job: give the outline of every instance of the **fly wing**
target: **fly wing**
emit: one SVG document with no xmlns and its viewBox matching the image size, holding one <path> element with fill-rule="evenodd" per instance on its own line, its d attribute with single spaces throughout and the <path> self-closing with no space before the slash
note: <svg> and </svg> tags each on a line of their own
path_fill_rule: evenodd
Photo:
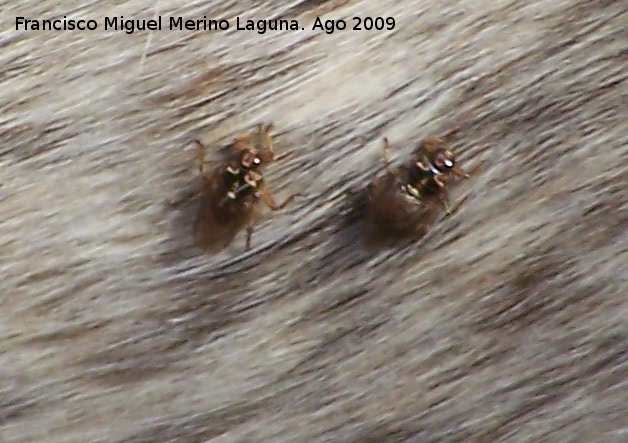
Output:
<svg viewBox="0 0 628 443">
<path fill-rule="evenodd" d="M 422 232 L 422 227 L 429 217 L 431 209 L 424 202 L 400 190 L 400 183 L 396 177 L 389 175 L 372 183 L 369 190 L 367 213 L 368 227 L 368 237 L 406 237 L 418 235 Z"/>
<path fill-rule="evenodd" d="M 250 209 L 239 200 L 230 200 L 226 197 L 231 183 L 225 179 L 224 175 L 219 173 L 222 169 L 218 168 L 215 172 L 200 200 L 198 210 L 193 228 L 194 236 L 199 247 L 209 254 L 214 254 L 225 248 L 233 240 L 236 235 L 247 223 L 247 215 Z"/>
<path fill-rule="evenodd" d="M 237 233 L 242 227 L 219 216 L 216 211 L 216 206 L 212 197 L 203 197 L 198 210 L 194 225 L 194 236 L 198 246 L 208 254 L 213 254 L 218 252 L 225 248 L 234 238 Z"/>
</svg>

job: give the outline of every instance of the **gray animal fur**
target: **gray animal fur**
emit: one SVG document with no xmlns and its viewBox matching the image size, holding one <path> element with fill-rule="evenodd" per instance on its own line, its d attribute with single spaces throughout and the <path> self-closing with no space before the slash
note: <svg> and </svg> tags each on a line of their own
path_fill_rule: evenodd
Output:
<svg viewBox="0 0 628 443">
<path fill-rule="evenodd" d="M 0 37 L 0 337 L 0 441 L 5 443 L 276 442 L 628 442 L 628 250 L 627 4 L 621 0 L 498 0 L 223 2 L 150 1 L 98 2 L 3 1 Z M 402 161 L 423 137 L 459 130 L 452 146 L 466 168 L 484 160 L 484 170 L 454 188 L 452 199 L 469 198 L 458 214 L 440 222 L 418 243 L 375 251 L 361 248 L 357 226 L 345 222 L 345 191 L 365 183 L 381 169 L 382 136 L 391 138 L 393 164 Z M 193 188 L 197 175 L 192 137 L 216 147 L 266 121 L 274 121 L 278 154 L 291 153 L 267 169 L 267 181 L 279 200 L 296 191 L 307 195 L 282 212 L 265 214 L 253 237 L 253 249 L 245 254 L 243 234 L 218 256 L 202 256 L 190 240 L 195 201 L 172 205 Z M 145 19 L 174 16 L 229 18 L 230 31 L 103 31 L 105 15 Z M 14 17 L 46 18 L 96 18 L 98 31 L 15 32 Z M 311 31 L 316 16 L 328 19 L 374 16 L 395 17 L 394 31 Z M 234 30 L 236 18 L 296 18 L 306 30 L 259 33 Z"/>
</svg>

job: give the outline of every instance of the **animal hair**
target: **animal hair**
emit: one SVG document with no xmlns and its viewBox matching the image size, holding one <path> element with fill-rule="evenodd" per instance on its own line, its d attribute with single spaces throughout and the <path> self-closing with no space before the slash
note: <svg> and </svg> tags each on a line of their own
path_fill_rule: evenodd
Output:
<svg viewBox="0 0 628 443">
<path fill-rule="evenodd" d="M 5 4 L 0 71 L 0 441 L 5 443 L 388 442 L 624 442 L 627 434 L 628 272 L 626 2 L 615 0 L 441 0 L 200 2 L 140 0 L 84 4 L 19 0 Z M 425 137 L 454 134 L 449 145 L 464 168 L 485 162 L 478 174 L 451 187 L 451 200 L 468 199 L 454 216 L 441 220 L 419 241 L 368 250 L 361 240 L 360 222 L 347 202 L 347 193 L 382 173 L 382 138 L 390 138 L 392 167 L 402 164 Z M 192 194 L 199 179 L 193 138 L 208 145 L 208 162 L 219 161 L 223 145 L 271 120 L 278 159 L 265 169 L 264 179 L 279 201 L 293 193 L 304 194 L 281 212 L 262 211 L 247 253 L 242 232 L 219 254 L 205 255 L 195 245 L 191 231 L 197 202 Z M 98 20 L 97 31 L 17 31 L 10 25 L 16 16 L 37 19 L 62 17 Z M 167 30 L 170 16 L 227 18 L 231 25 L 228 31 Z M 131 33 L 103 29 L 104 16 L 150 20 L 157 10 L 165 29 Z M 255 32 L 234 29 L 236 19 L 296 19 L 304 30 Z M 394 30 L 353 30 L 355 17 L 395 17 Z M 323 20 L 346 19 L 347 29 L 330 33 L 311 29 L 317 16 Z"/>
</svg>

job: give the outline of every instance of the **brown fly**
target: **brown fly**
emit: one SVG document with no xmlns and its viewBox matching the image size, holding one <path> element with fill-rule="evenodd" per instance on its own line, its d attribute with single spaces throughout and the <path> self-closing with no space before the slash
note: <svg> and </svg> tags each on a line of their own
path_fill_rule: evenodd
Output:
<svg viewBox="0 0 628 443">
<path fill-rule="evenodd" d="M 448 189 L 451 182 L 456 178 L 468 179 L 470 175 L 457 164 L 455 154 L 445 147 L 446 141 L 441 138 L 432 137 L 425 140 L 406 163 L 396 169 L 391 169 L 388 157 L 390 145 L 385 137 L 382 155 L 385 174 L 376 178 L 367 186 L 365 194 L 367 230 L 368 236 L 372 241 L 382 237 L 404 238 L 408 237 L 417 238 L 425 234 L 439 213 L 443 211 L 449 216 L 460 207 L 462 201 L 453 208 L 449 205 Z M 477 171 L 477 166 L 473 172 Z"/>
<path fill-rule="evenodd" d="M 257 217 L 258 204 L 260 200 L 273 211 L 279 210 L 287 206 L 298 194 L 292 195 L 280 204 L 276 203 L 263 178 L 262 168 L 274 160 L 274 146 L 269 132 L 274 124 L 270 123 L 266 125 L 260 125 L 256 133 L 235 139 L 226 158 L 207 172 L 205 162 L 205 147 L 200 141 L 196 141 L 199 147 L 198 162 L 199 171 L 205 183 L 193 229 L 198 244 L 206 253 L 215 253 L 227 246 L 241 229 L 246 227 L 246 250 L 251 248 L 251 239 Z"/>
</svg>

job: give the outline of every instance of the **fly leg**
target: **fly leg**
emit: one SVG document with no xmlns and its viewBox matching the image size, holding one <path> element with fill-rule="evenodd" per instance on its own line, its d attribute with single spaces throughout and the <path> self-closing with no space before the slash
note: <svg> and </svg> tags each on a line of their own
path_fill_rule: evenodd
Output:
<svg viewBox="0 0 628 443">
<path fill-rule="evenodd" d="M 242 151 L 256 146 L 261 140 L 268 150 L 270 158 L 271 160 L 274 156 L 274 146 L 271 138 L 269 132 L 274 125 L 272 122 L 265 125 L 263 124 L 259 124 L 257 133 L 244 136 L 235 139 L 233 143 L 234 148 L 239 151 Z"/>
<path fill-rule="evenodd" d="M 445 214 L 445 218 L 446 218 L 450 217 L 459 211 L 461 207 L 465 204 L 468 199 L 468 195 L 466 195 L 457 202 L 456 203 L 452 208 L 446 210 Z"/>
<path fill-rule="evenodd" d="M 460 210 L 461 207 L 465 204 L 468 199 L 468 194 L 461 198 L 451 209 L 446 209 L 445 218 L 449 217 L 453 215 Z M 481 162 L 474 167 L 469 173 L 466 173 L 467 176 L 464 178 L 468 178 L 474 175 L 481 169 L 485 162 Z"/>
<path fill-rule="evenodd" d="M 211 176 L 206 172 L 205 165 L 205 152 L 206 148 L 201 141 L 195 138 L 194 142 L 198 147 L 197 162 L 200 175 L 208 182 L 211 182 Z"/>
<path fill-rule="evenodd" d="M 272 122 L 265 125 L 259 125 L 259 135 L 263 136 L 264 143 L 267 148 L 269 152 L 270 157 L 273 158 L 274 156 L 274 146 L 271 138 L 269 133 L 273 126 Z"/>
<path fill-rule="evenodd" d="M 200 174 L 204 181 L 210 184 L 212 179 L 210 174 L 205 170 L 205 146 L 198 140 L 196 139 L 192 141 L 198 146 L 197 162 L 197 166 Z M 168 200 L 168 204 L 172 207 L 178 206 L 188 199 L 196 197 L 202 193 L 205 187 L 196 184 L 195 188 L 182 194 L 178 196 Z"/>
<path fill-rule="evenodd" d="M 390 169 L 389 152 L 391 148 L 389 141 L 387 137 L 384 137 L 383 141 L 384 145 L 382 149 L 382 160 L 384 164 L 384 168 L 389 175 L 391 173 Z"/>
<path fill-rule="evenodd" d="M 273 196 L 263 181 L 258 184 L 258 191 L 262 200 L 267 207 L 274 211 L 280 210 L 284 208 L 289 204 L 297 197 L 301 197 L 301 194 L 294 194 L 290 196 L 280 204 L 276 203 Z M 256 207 L 253 207 L 251 215 L 246 230 L 246 250 L 249 250 L 251 246 L 251 239 L 256 221 L 257 215 Z"/>
<path fill-rule="evenodd" d="M 279 204 L 276 203 L 273 196 L 266 185 L 263 182 L 258 185 L 258 191 L 260 192 L 260 196 L 265 205 L 274 211 L 280 210 L 284 208 L 288 205 L 297 197 L 301 197 L 304 195 L 297 193 L 292 195 Z"/>
<path fill-rule="evenodd" d="M 438 137 L 429 137 L 423 141 L 423 147 L 427 152 L 431 152 L 435 151 L 438 147 L 442 146 L 446 141 L 445 139 Z"/>
</svg>

